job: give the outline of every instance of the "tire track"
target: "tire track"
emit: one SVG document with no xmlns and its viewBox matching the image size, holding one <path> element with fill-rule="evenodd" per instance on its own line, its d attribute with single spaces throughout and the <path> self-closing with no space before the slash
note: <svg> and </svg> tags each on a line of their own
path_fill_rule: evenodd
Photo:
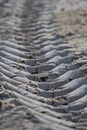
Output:
<svg viewBox="0 0 87 130">
<path fill-rule="evenodd" d="M 30 129 L 34 130 L 45 129 L 51 129 L 55 130 L 59 129 L 64 130 L 75 130 L 73 129 L 85 130 L 87 123 L 87 100 L 86 102 L 87 94 L 86 90 L 87 84 L 87 76 L 86 78 L 87 70 L 87 60 L 85 56 L 80 53 L 75 52 L 72 46 L 65 41 L 63 42 L 64 36 L 57 34 L 58 25 L 54 15 L 55 10 L 54 5 L 51 0 L 46 0 L 42 1 L 38 0 L 32 2 L 28 0 L 21 0 L 15 1 L 10 0 L 6 1 L 2 1 L 0 7 L 3 5 L 3 8 L 1 8 L 1 19 L 0 24 L 1 26 L 0 35 L 1 33 L 0 48 L 0 106 L 1 115 L 0 116 L 0 127 L 2 130 L 7 129 Z M 13 127 L 13 121 L 16 124 Z"/>
</svg>

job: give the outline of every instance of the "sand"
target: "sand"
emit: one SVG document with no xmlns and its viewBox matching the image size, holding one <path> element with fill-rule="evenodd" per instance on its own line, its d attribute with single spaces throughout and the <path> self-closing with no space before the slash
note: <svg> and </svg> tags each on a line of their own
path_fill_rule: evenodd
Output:
<svg viewBox="0 0 87 130">
<path fill-rule="evenodd" d="M 87 0 L 53 0 L 55 1 L 49 0 L 24 0 L 1 0 L 0 3 L 0 130 L 57 130 L 86 130 L 87 122 L 87 59 L 87 25 Z"/>
</svg>

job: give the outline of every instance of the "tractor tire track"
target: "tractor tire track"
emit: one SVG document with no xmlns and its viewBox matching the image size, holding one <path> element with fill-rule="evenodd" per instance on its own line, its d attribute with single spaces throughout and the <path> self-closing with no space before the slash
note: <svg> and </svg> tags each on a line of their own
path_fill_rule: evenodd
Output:
<svg viewBox="0 0 87 130">
<path fill-rule="evenodd" d="M 87 59 L 85 55 L 81 52 L 77 53 L 73 48 L 71 44 L 68 44 L 68 42 L 63 40 L 66 37 L 62 35 L 58 35 L 57 30 L 58 32 L 58 24 L 55 18 L 55 4 L 50 0 L 43 0 L 45 1 L 38 0 L 34 1 L 28 0 L 24 0 L 26 1 L 21 0 L 15 1 L 9 0 L 7 1 L 5 0 L 0 3 L 1 12 L 0 21 L 1 28 L 0 33 L 0 95 L 0 112 L 1 110 L 0 119 L 0 129 L 3 130 L 25 129 L 36 130 L 45 130 L 49 129 L 56 130 L 60 129 L 63 130 L 76 130 L 74 129 L 82 130 L 86 130 L 87 122 L 87 91 L 86 93 L 87 85 Z"/>
</svg>

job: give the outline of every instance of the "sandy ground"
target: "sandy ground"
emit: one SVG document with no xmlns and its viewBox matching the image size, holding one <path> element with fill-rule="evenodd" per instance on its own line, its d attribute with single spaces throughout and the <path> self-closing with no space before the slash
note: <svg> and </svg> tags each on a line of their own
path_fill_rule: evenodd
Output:
<svg viewBox="0 0 87 130">
<path fill-rule="evenodd" d="M 1 12 L 0 27 L 1 27 L 0 34 L 0 45 L 1 43 L 0 52 L 0 73 L 1 71 L 0 78 L 0 130 L 56 130 L 86 130 L 87 122 L 87 88 L 87 80 L 86 76 L 87 70 L 87 0 L 48 0 L 42 1 L 38 0 L 34 1 L 30 0 L 26 0 L 25 2 L 20 0 L 16 1 L 9 0 L 2 5 L 2 0 L 0 0 L 0 8 Z M 78 59 L 75 62 L 70 58 L 74 56 L 74 59 Z M 19 55 L 23 60 L 17 59 Z M 55 33 L 57 37 L 55 40 Z M 50 22 L 54 22 L 51 25 Z M 52 85 L 50 82 L 52 79 Z M 29 59 L 29 61 L 24 59 Z M 34 60 L 36 57 L 36 61 Z M 76 65 L 79 64 L 79 66 Z"/>
<path fill-rule="evenodd" d="M 58 4 L 57 8 L 55 12 L 55 16 L 57 19 L 59 27 L 58 30 L 58 34 L 65 36 L 64 40 L 66 40 L 71 44 L 75 45 L 77 51 L 85 51 L 86 53 L 87 47 L 86 41 L 87 33 L 87 1 L 85 0 L 72 0 L 74 1 L 68 0 L 62 0 L 58 2 Z"/>
</svg>

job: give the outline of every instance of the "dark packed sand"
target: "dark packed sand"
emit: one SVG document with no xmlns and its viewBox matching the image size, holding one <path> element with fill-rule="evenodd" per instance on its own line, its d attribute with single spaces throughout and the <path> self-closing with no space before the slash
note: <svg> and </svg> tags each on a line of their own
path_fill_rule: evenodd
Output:
<svg viewBox="0 0 87 130">
<path fill-rule="evenodd" d="M 0 130 L 87 130 L 87 0 L 0 0 Z"/>
</svg>

